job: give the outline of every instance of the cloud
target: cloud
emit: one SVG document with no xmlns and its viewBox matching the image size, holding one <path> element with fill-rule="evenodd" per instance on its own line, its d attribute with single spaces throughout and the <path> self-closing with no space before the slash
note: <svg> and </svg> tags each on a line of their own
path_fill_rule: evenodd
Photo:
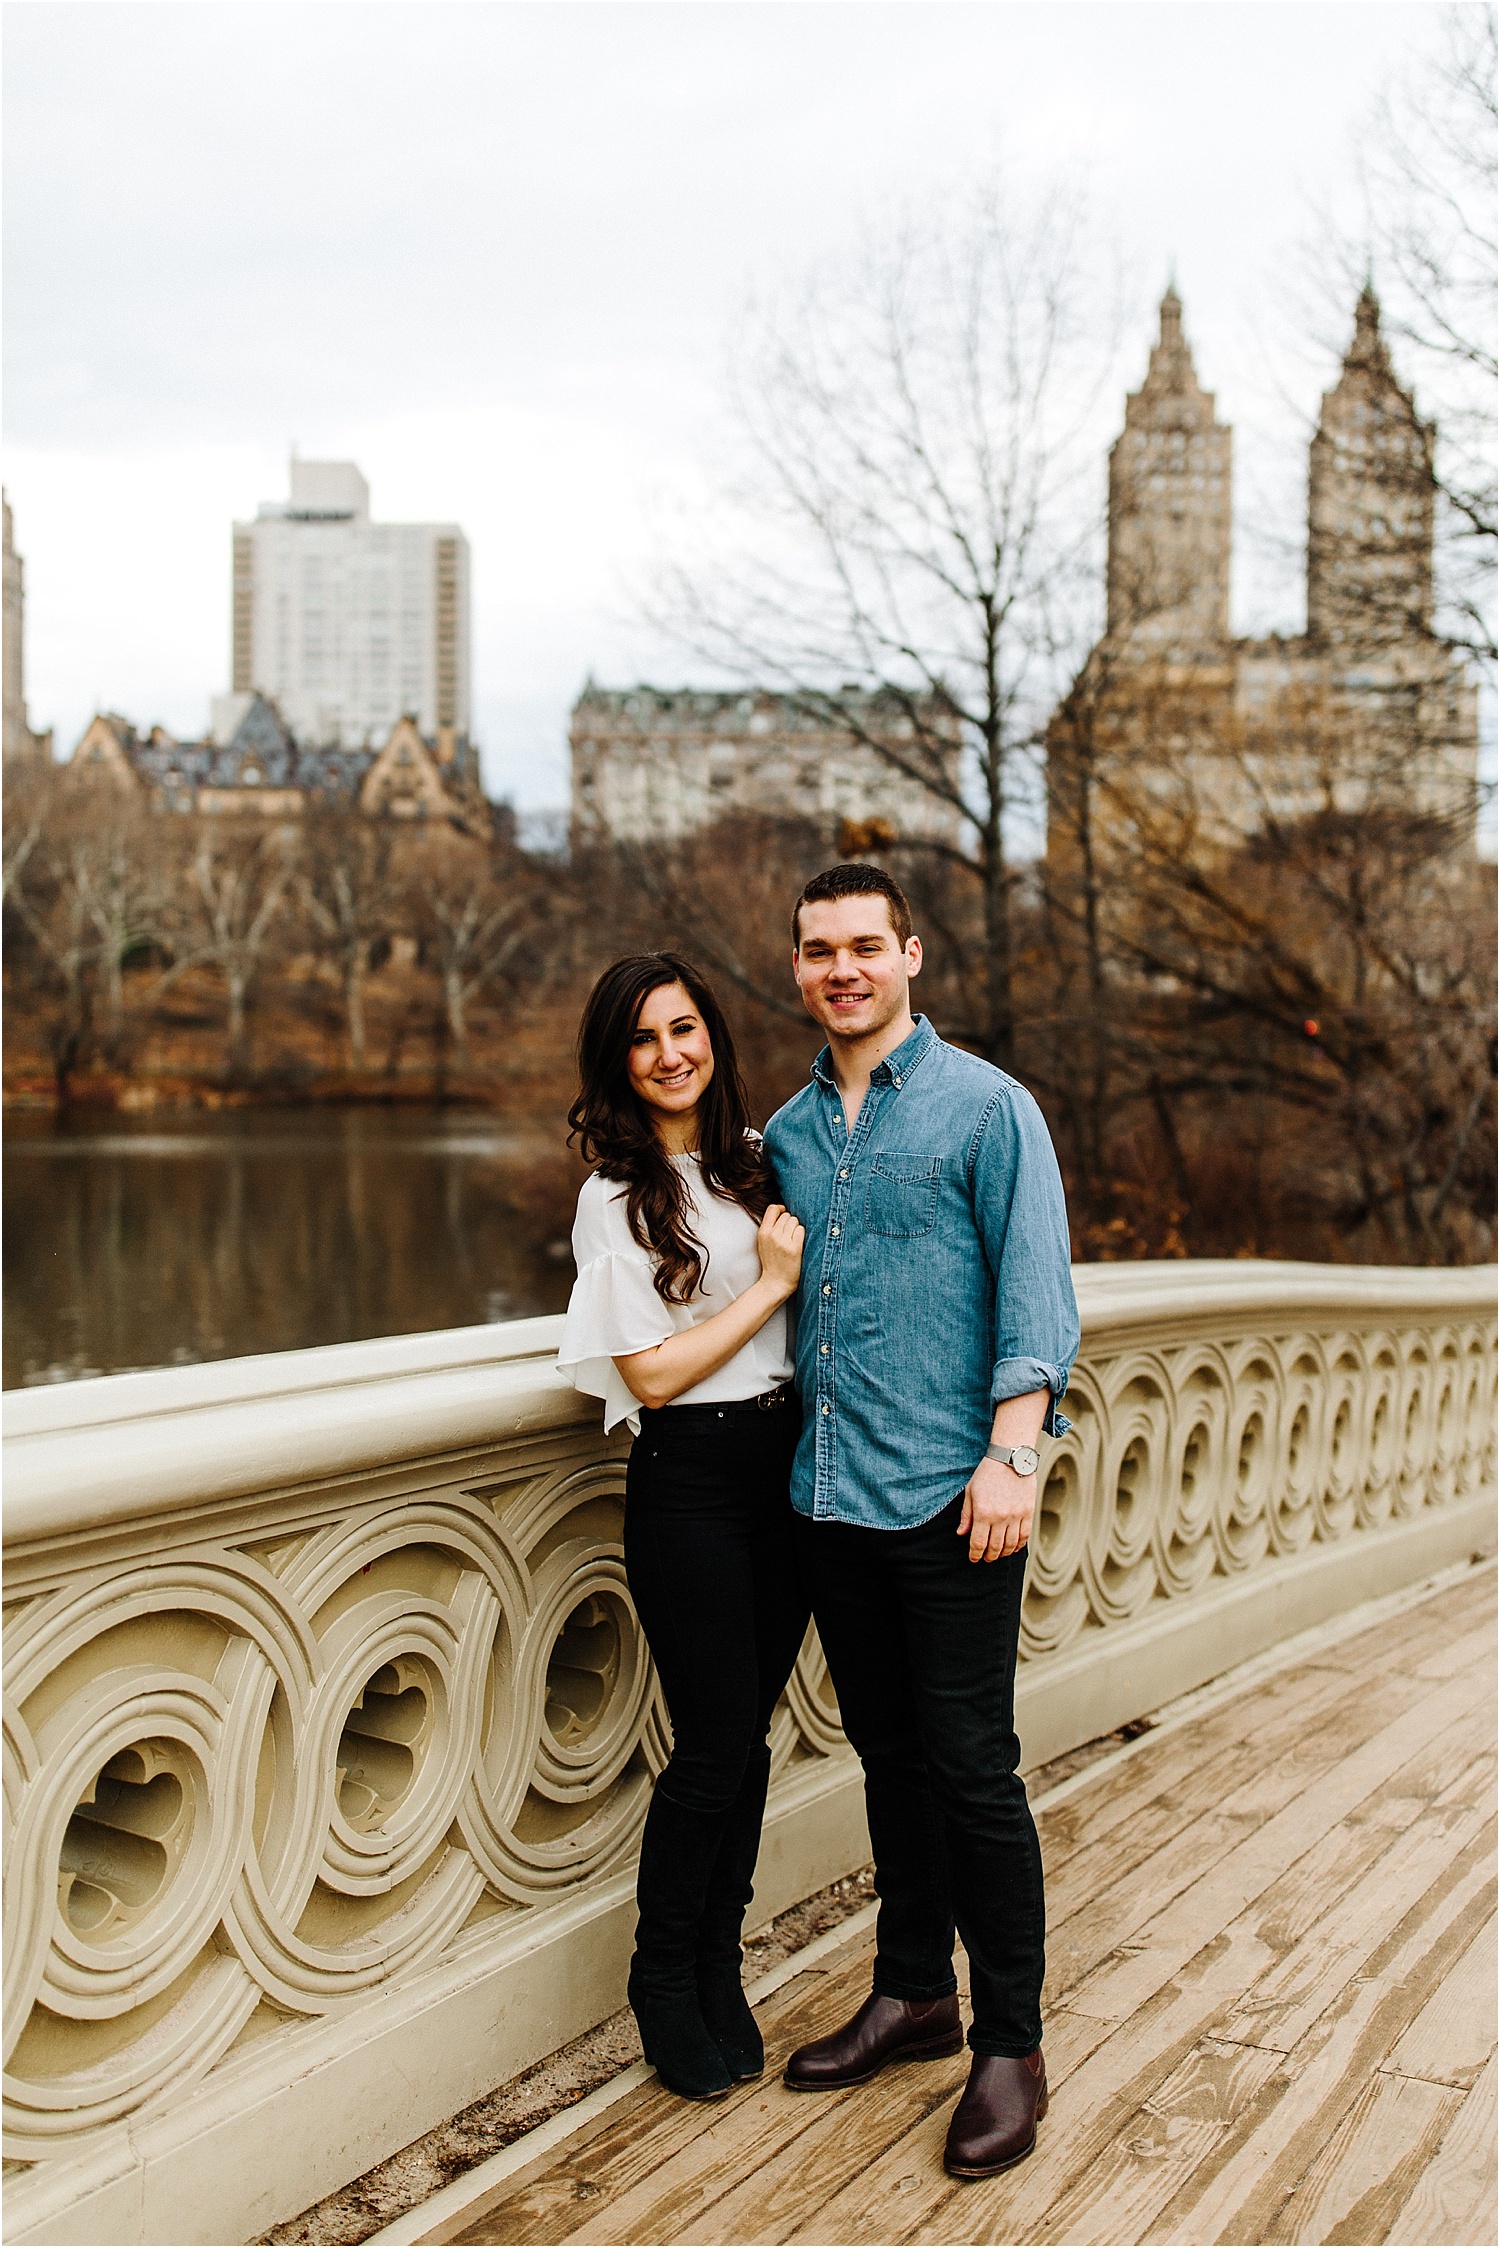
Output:
<svg viewBox="0 0 1500 2248">
<path fill-rule="evenodd" d="M 462 521 L 475 555 L 475 702 L 492 780 L 534 803 L 560 800 L 566 706 L 587 669 L 619 678 L 657 666 L 661 653 L 622 622 L 622 590 L 645 556 L 652 499 L 694 485 L 727 327 L 748 293 L 797 275 L 894 196 L 937 196 L 993 161 L 1081 169 L 1156 289 L 1174 255 L 1200 365 L 1232 419 L 1262 270 L 1301 223 L 1301 194 L 1343 159 L 1339 138 L 1395 56 L 1431 33 L 1425 6 L 883 5 L 414 4 L 92 5 L 10 8 L 5 92 L 8 479 L 28 574 L 33 718 L 74 739 L 96 701 L 193 727 L 226 679 L 229 521 L 282 490 L 287 446 L 361 460 L 381 515 Z"/>
</svg>

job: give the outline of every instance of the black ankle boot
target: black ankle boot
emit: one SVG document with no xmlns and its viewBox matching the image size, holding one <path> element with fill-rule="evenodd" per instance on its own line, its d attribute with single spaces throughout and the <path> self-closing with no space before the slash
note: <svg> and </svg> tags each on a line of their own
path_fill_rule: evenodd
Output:
<svg viewBox="0 0 1500 2248">
<path fill-rule="evenodd" d="M 699 1971 L 698 1993 L 703 2021 L 733 2079 L 742 2082 L 762 2075 L 765 2063 L 763 2039 L 741 1983 L 738 1966 L 730 1976 L 719 1970 Z"/>
<path fill-rule="evenodd" d="M 724 2098 L 732 2088 L 733 2076 L 719 2045 L 707 2029 L 696 1993 L 662 1995 L 641 1991 L 632 1976 L 628 1989 L 629 2002 L 637 2022 L 645 2056 L 669 2090 L 690 2100 L 710 2101 Z"/>
<path fill-rule="evenodd" d="M 758 1854 L 769 1775 L 770 1751 L 763 1743 L 750 1755 L 739 1792 L 729 1814 L 711 1875 L 698 1932 L 696 1976 L 703 2017 L 732 2075 L 741 2082 L 760 2075 L 764 2068 L 764 2044 L 741 1983 L 741 1931 L 745 1912 L 753 1896 L 753 1875 Z"/>
</svg>

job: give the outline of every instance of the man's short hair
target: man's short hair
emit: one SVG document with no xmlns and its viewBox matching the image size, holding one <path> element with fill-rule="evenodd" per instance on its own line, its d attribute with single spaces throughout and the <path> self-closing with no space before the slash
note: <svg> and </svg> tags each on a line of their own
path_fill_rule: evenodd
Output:
<svg viewBox="0 0 1500 2248">
<path fill-rule="evenodd" d="M 893 878 L 883 870 L 866 862 L 848 861 L 834 866 L 815 876 L 805 885 L 792 910 L 792 931 L 794 947 L 800 947 L 800 915 L 803 907 L 814 903 L 831 902 L 850 897 L 879 895 L 886 899 L 891 926 L 903 951 L 913 934 L 912 914 L 907 898 Z"/>
</svg>

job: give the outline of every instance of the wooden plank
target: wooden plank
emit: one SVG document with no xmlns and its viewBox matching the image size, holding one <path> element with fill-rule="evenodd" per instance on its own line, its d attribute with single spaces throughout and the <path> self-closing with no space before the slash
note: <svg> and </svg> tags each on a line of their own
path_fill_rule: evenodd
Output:
<svg viewBox="0 0 1500 2248">
<path fill-rule="evenodd" d="M 1040 2228 L 1028 2237 L 1036 2241 L 1103 2245 L 1143 2240 L 1153 2220 L 1281 2066 L 1279 2056 L 1204 2039 L 1125 2125 L 1111 2147 L 1071 2188 L 1052 2203 Z"/>
<path fill-rule="evenodd" d="M 1185 1801 L 1191 1811 L 1204 1809 L 1265 1764 L 1265 1741 L 1304 1734 L 1334 1706 L 1357 1703 L 1374 1679 L 1312 1662 L 1269 1678 L 1243 1699 L 1215 1710 L 1193 1725 L 1168 1734 L 1039 1819 L 1050 1879 L 1056 1883 L 1071 1868 L 1071 1859 L 1081 1848 L 1095 1851 L 1111 1837 L 1114 1852 L 1132 1847 L 1134 1822 L 1163 1801 Z M 1389 1670 L 1389 1645 L 1380 1656 L 1384 1672 Z M 1105 1858 L 1104 1879 L 1109 1879 L 1111 1859 Z"/>
<path fill-rule="evenodd" d="M 1046 2015 L 1053 2107 L 1032 2160 L 1001 2180 L 959 2185 L 940 2171 L 942 2137 L 966 2061 L 896 2070 L 849 2095 L 791 2096 L 771 2078 L 705 2110 L 657 2093 L 562 2152 L 556 2166 L 462 2237 L 478 2242 L 1018 2240 L 1222 2236 L 1180 2227 L 1189 2208 L 1220 2207 L 1230 2225 L 1273 2220 L 1292 2194 L 1395 2193 L 1394 2168 L 1358 2187 L 1362 2127 L 1352 2115 L 1374 2076 L 1419 2087 L 1404 2109 L 1409 2146 L 1426 2145 L 1415 2119 L 1425 2094 L 1436 2095 L 1448 2130 L 1407 2193 L 1408 2208 L 1477 2209 L 1463 2111 L 1494 2096 L 1494 2064 L 1474 2092 L 1427 2076 L 1448 2018 L 1469 2024 L 1458 2042 L 1471 2054 L 1485 1902 L 1470 1880 L 1488 1743 L 1471 1716 L 1487 1685 L 1493 1587 L 1469 1581 L 1402 1618 L 1401 1662 L 1393 1675 L 1388 1624 L 1327 1651 L 1151 1746 L 1041 1819 L 1061 1971 L 1084 1966 L 1096 1996 L 1121 1969 L 1137 1979 L 1125 2016 L 1078 2007 L 1079 1977 Z M 762 2014 L 773 2068 L 793 2045 L 842 2019 L 867 1989 L 872 1945 L 839 1971 L 783 1990 Z M 1251 1992 L 1261 1997 L 1300 1946 L 1304 2013 L 1315 1957 L 1338 1978 L 1287 2064 L 1278 2038 L 1225 2039 L 1225 2026 Z M 1258 2139 L 1280 2164 L 1279 2199 L 1251 2211 L 1239 2165 Z M 1362 1944 L 1341 1943 L 1351 1900 L 1361 1913 Z M 1206 2086 L 1213 2054 L 1224 2081 L 1217 2110 Z M 1393 2054 L 1406 2036 L 1413 2068 L 1396 2070 Z M 1328 2151 L 1344 2123 L 1342 2170 Z M 1205 1907 L 1196 1946 L 1187 1919 Z"/>
<path fill-rule="evenodd" d="M 967 2077 L 969 2056 L 962 2054 L 941 2061 L 893 2067 L 871 2083 L 837 2099 L 777 2090 L 783 2109 L 803 2111 L 796 2134 L 786 2133 L 777 2148 L 753 2170 L 746 2165 L 700 2185 L 700 2197 L 662 2197 L 648 2210 L 626 2212 L 621 2241 L 706 2244 L 786 2240 L 830 2197 L 895 2142 L 914 2133 L 934 2140 L 940 2155 L 947 2116 Z"/>
<path fill-rule="evenodd" d="M 1243 1927 L 1224 1928 L 1226 1917 L 1217 1901 L 1206 1917 L 1209 1935 L 1204 1957 L 1181 1964 L 1178 1978 L 1119 2032 L 1106 2038 L 1055 2107 L 1059 2121 L 1067 2114 L 1067 2141 L 1081 2170 L 1106 2155 L 1120 2128 L 1175 2063 L 1171 2048 L 1173 2033 L 1193 2044 L 1226 1998 L 1234 2000 L 1270 1961 L 1271 1951 Z M 1027 2238 L 1026 2226 L 1043 2223 L 1053 2191 L 1065 2185 L 1069 2155 L 1057 2156 L 1045 2143 L 998 2198 L 994 2233 L 980 2226 L 970 2189 L 960 2189 L 962 2214 L 949 2189 L 923 2182 L 914 2149 L 894 2148 L 871 2169 L 854 2193 L 832 2200 L 802 2236 L 809 2241 L 890 2237 L 974 2239 Z M 1387 1744 L 1381 1760 L 1398 1771 L 1412 1742 L 1410 1729 Z M 1057 2015 L 1049 2014 L 1049 2054 Z M 1049 2059 L 1049 2073 L 1056 2084 L 1059 2074 Z M 886 2232 L 867 2229 L 884 2219 Z"/>
<path fill-rule="evenodd" d="M 1183 2243 L 1265 2239 L 1288 2194 L 1315 2161 L 1438 1980 L 1462 1953 L 1492 1911 L 1493 1841 L 1482 1831 L 1440 1879 L 1427 1889 L 1284 2063 L 1288 2088 L 1273 2110 L 1241 2134 L 1236 2132 L 1164 2215 L 1160 2238 Z"/>
<path fill-rule="evenodd" d="M 1241 1999 L 1221 2024 L 1221 2034 L 1234 2041 L 1290 2052 L 1307 2036 L 1318 2019 L 1430 1886 L 1440 1881 L 1454 1859 L 1488 1831 L 1492 1814 L 1487 1804 L 1456 1816 L 1437 1806 L 1423 1813 L 1344 1895 L 1329 1895 L 1326 1912 Z"/>
<path fill-rule="evenodd" d="M 1120 1945 L 1137 1939 L 1165 1905 L 1211 1875 L 1213 1867 L 1235 1847 L 1307 1795 L 1308 1783 L 1327 1771 L 1344 1770 L 1355 1748 L 1384 1735 L 1400 1710 L 1356 1687 L 1341 1695 L 1309 1733 L 1298 1737 L 1277 1758 L 1265 1759 L 1262 1743 L 1250 1774 L 1232 1788 L 1217 1771 L 1209 1784 L 1220 1789 L 1220 1800 L 1182 1827 L 1162 1849 L 1121 1876 L 1082 1913 L 1057 1913 L 1049 1895 L 1050 1916 L 1048 1998 L 1052 2004 L 1071 1997 Z M 1420 1696 L 1420 1688 L 1405 1689 L 1438 1717 L 1442 1689 Z"/>
<path fill-rule="evenodd" d="M 764 2090 L 764 2080 L 736 2091 L 723 2106 L 686 2102 L 654 2084 L 561 2150 L 554 2164 L 519 2190 L 497 2201 L 455 2239 L 468 2243 L 561 2243 L 576 2226 L 586 2205 L 591 2215 L 656 2171 L 739 2102 L 753 2101 Z M 821 2034 L 852 2010 L 867 1987 L 873 1948 L 867 1936 L 848 1955 L 833 1954 L 826 1972 L 811 1973 L 783 1986 L 759 2012 L 763 2033 L 779 2057 L 807 2038 Z"/>
<path fill-rule="evenodd" d="M 1432 2160 L 1463 2097 L 1459 2091 L 1418 2080 L 1376 2074 L 1367 2081 L 1355 2102 L 1317 2154 L 1269 2227 L 1255 2236 L 1264 2243 L 1342 2242 L 1383 2243 L 1414 2184 Z"/>
<path fill-rule="evenodd" d="M 1477 1755 L 1461 1775 L 1444 1791 L 1440 1801 L 1446 1804 L 1469 1806 L 1483 1800 L 1493 1792 L 1500 1772 L 1500 1759 L 1492 1749 L 1487 1749 Z"/>
<path fill-rule="evenodd" d="M 1475 1618 L 1472 1628 L 1446 1635 L 1439 1645 L 1411 1660 L 1403 1649 L 1401 1666 L 1411 1674 L 1432 1680 L 1459 1675 L 1474 1666 L 1487 1666 L 1493 1676 L 1495 1656 L 1495 1632 L 1492 1591 L 1489 1613 Z"/>
<path fill-rule="evenodd" d="M 735 2099 L 716 2109 L 710 2126 L 623 2191 L 614 2192 L 592 2210 L 575 2214 L 575 2227 L 563 2237 L 571 2243 L 605 2241 L 614 2244 L 665 2240 L 669 2228 L 703 2210 L 744 2172 L 752 2172 L 775 2155 L 789 2137 L 794 2141 L 818 2119 L 805 2101 L 799 2111 L 791 2107 L 795 2097 L 775 2082 L 756 2087 L 752 2097 Z M 847 2095 L 830 2095 L 841 2102 Z"/>
<path fill-rule="evenodd" d="M 944 2241 L 967 2244 L 1027 2242 L 1039 2231 L 1053 2203 L 1107 2156 L 1128 2123 L 1197 2045 L 1214 2018 L 1266 1961 L 1264 1947 L 1242 1930 L 1231 1930 L 1215 1941 L 1181 1978 L 1162 1990 L 1124 2027 L 1097 2026 L 1109 2033 L 1066 2079 L 1060 2080 L 1031 2159 L 993 2182 L 961 2183 L 931 2172 L 918 2178 L 895 2207 L 891 2187 L 917 2167 L 893 2147 L 863 2181 L 868 2226 L 888 2216 L 888 2229 L 833 2229 L 834 2217 L 843 2215 L 842 2202 L 830 2204 L 802 2237 L 811 2241 L 886 2240 Z"/>
<path fill-rule="evenodd" d="M 1066 2118 L 1075 2178 L 1091 2163 L 1107 2158 L 1112 2142 L 1183 2053 L 1171 2054 L 1172 2031 L 1195 2020 L 1195 2035 L 1223 2036 L 1223 2019 L 1246 1987 L 1252 1986 L 1272 1956 L 1245 1914 L 1214 1934 L 1200 1953 L 1163 1982 L 1150 2001 L 1119 2026 L 1070 2082 L 1057 2112 Z M 908 2235 L 920 2240 L 1024 2239 L 1046 2220 L 1049 2202 L 1072 2183 L 1062 2162 L 1039 2149 L 999 2207 L 993 2233 L 946 2201 Z M 1488 1823 L 1477 1820 L 1467 1859 L 1449 1863 L 1432 1888 L 1433 1866 L 1424 1867 L 1415 1883 L 1416 1898 L 1403 1925 L 1409 1948 L 1422 1933 L 1424 1912 L 1434 1915 L 1439 1948 L 1455 1913 L 1484 1912 L 1484 1859 L 1489 1847 Z M 1377 2024 L 1374 2049 L 1361 2053 L 1358 2081 L 1376 2065 L 1423 2003 L 1420 1944 L 1393 1971 L 1398 1987 L 1388 1993 L 1384 1979 L 1389 1962 L 1376 1953 L 1374 1965 L 1381 1979 L 1365 1989 L 1372 2008 L 1383 1998 L 1389 2001 Z M 1218 2237 L 1195 2213 L 1180 2238 L 1198 2242 Z M 1279 2152 L 1275 2130 L 1260 2150 L 1262 2166 Z M 1358 2090 L 1357 2081 L 1335 2112 L 1340 2115 Z M 1441 1952 L 1433 1963 L 1439 1970 L 1450 1962 Z M 1392 1867 L 1401 1865 L 1400 1850 L 1389 1854 Z M 1462 1928 L 1461 1945 L 1478 1929 Z"/>
<path fill-rule="evenodd" d="M 1266 1739 L 1284 1739 L 1290 1727 L 1302 1736 L 1335 1705 L 1355 1706 L 1360 1684 L 1390 1686 L 1390 1626 L 1383 1625 L 1264 1682 L 1245 1697 L 1162 1739 L 1038 1820 L 1048 1874 L 1049 1917 L 1056 1926 L 1182 1825 L 1243 1782 L 1246 1769 L 1262 1767 Z M 1403 1672 L 1431 1651 L 1444 1651 L 1453 1639 L 1457 1606 L 1488 1619 L 1494 1598 L 1488 1574 L 1481 1586 L 1463 1585 L 1401 1620 L 1413 1626 L 1403 1646 Z M 1395 1715 L 1387 1692 L 1375 1706 Z M 1160 1835 L 1141 1830 L 1160 1821 Z"/>
<path fill-rule="evenodd" d="M 1116 2023 L 1124 2019 L 1222 1927 L 1265 1891 L 1272 1881 L 1461 1713 L 1465 1691 L 1473 1701 L 1483 1693 L 1483 1682 L 1444 1683 L 1333 1765 L 1323 1768 L 1284 1808 L 1250 1835 L 1221 1863 L 1202 1875 L 1143 1930 L 1139 1948 L 1107 1961 L 1068 1996 L 1070 2010 L 1100 2014 Z"/>
<path fill-rule="evenodd" d="M 1383 1619 L 1350 1641 L 1319 1651 L 1316 1660 L 1333 1666 L 1348 1658 L 1367 1665 L 1377 1676 L 1389 1671 L 1393 1643 L 1399 1643 L 1402 1663 L 1421 1661 L 1432 1646 L 1445 1644 L 1472 1629 L 1493 1627 L 1497 1585 L 1492 1567 L 1479 1570 L 1393 1619 Z"/>
<path fill-rule="evenodd" d="M 1266 1737 L 1282 1737 L 1290 1726 L 1302 1730 L 1332 1702 L 1346 1698 L 1357 1684 L 1387 1684 L 1391 1668 L 1389 1623 L 1382 1623 L 1356 1638 L 1264 1680 L 1243 1697 L 1206 1714 L 1192 1726 L 1168 1733 L 1052 1811 L 1040 1816 L 1045 1850 L 1050 1844 L 1058 1871 L 1081 1842 L 1091 1843 L 1131 1820 L 1162 1793 L 1188 1784 L 1200 1806 L 1206 1800 L 1201 1780 L 1222 1755 L 1237 1752 L 1261 1761 Z M 1411 1628 L 1403 1644 L 1413 1661 L 1450 1642 L 1456 1626 L 1446 1594 L 1401 1618 Z M 1454 1588 L 1483 1615 L 1493 1603 L 1493 1584 L 1487 1576 L 1477 1604 L 1468 1586 Z"/>
<path fill-rule="evenodd" d="M 1493 1915 L 1402 2037 L 1383 2067 L 1389 2072 L 1468 2090 L 1472 2086 L 1497 2047 L 1497 1922 Z"/>
<path fill-rule="evenodd" d="M 1473 1719 L 1467 1716 L 1437 1736 L 1290 1866 L 1257 1903 L 1259 1931 L 1275 1951 L 1288 1953 L 1323 1925 L 1335 1901 L 1339 1899 L 1339 1942 L 1348 1941 L 1348 1894 L 1384 1854 L 1396 1846 L 1471 1767 Z M 1466 1824 L 1446 1807 L 1427 1824 L 1434 1832 Z M 1314 1939 L 1319 1945 L 1329 1941 L 1325 1933 Z"/>
<path fill-rule="evenodd" d="M 498 2197 L 453 2239 L 463 2243 L 556 2243 L 577 2223 L 580 2204 L 609 2192 L 613 2167 L 620 2164 L 628 2175 L 632 2163 L 660 2161 L 695 2121 L 706 2121 L 702 2109 L 686 2119 L 678 2111 L 685 2105 L 654 2084 L 612 2111 L 602 2125 L 571 2140 L 553 2165 L 515 2190 Z"/>
<path fill-rule="evenodd" d="M 1496 2203 L 1497 2062 L 1493 2056 L 1473 2089 L 1466 2095 L 1438 2150 L 1393 2220 L 1386 2238 L 1407 2248 L 1491 2248 L 1500 2237 L 1500 2209 Z"/>
</svg>

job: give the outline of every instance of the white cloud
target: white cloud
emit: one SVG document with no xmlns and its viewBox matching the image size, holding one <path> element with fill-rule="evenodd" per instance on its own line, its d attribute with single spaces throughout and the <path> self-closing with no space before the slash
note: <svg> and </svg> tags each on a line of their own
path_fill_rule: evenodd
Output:
<svg viewBox="0 0 1500 2248">
<path fill-rule="evenodd" d="M 1151 300 L 1174 259 L 1203 378 L 1238 421 L 1243 485 L 1280 471 L 1255 434 L 1287 429 L 1258 391 L 1255 333 L 1276 259 L 1304 222 L 1304 200 L 1347 163 L 1347 134 L 1392 62 L 1434 33 L 1433 10 L 1419 5 L 866 4 L 494 4 L 135 4 L 8 8 L 6 151 L 8 481 L 28 570 L 32 718 L 70 741 L 99 704 L 193 728 L 226 678 L 229 520 L 282 490 L 287 447 L 360 460 L 383 516 L 460 519 L 475 550 L 475 704 L 492 780 L 531 805 L 561 800 L 566 707 L 587 669 L 614 678 L 661 668 L 661 652 L 625 622 L 622 589 L 642 563 L 655 497 L 693 486 L 725 330 L 748 290 L 791 277 L 892 199 L 933 194 L 992 162 L 1081 172 L 1145 278 L 1133 381 L 1145 363 Z"/>
</svg>

